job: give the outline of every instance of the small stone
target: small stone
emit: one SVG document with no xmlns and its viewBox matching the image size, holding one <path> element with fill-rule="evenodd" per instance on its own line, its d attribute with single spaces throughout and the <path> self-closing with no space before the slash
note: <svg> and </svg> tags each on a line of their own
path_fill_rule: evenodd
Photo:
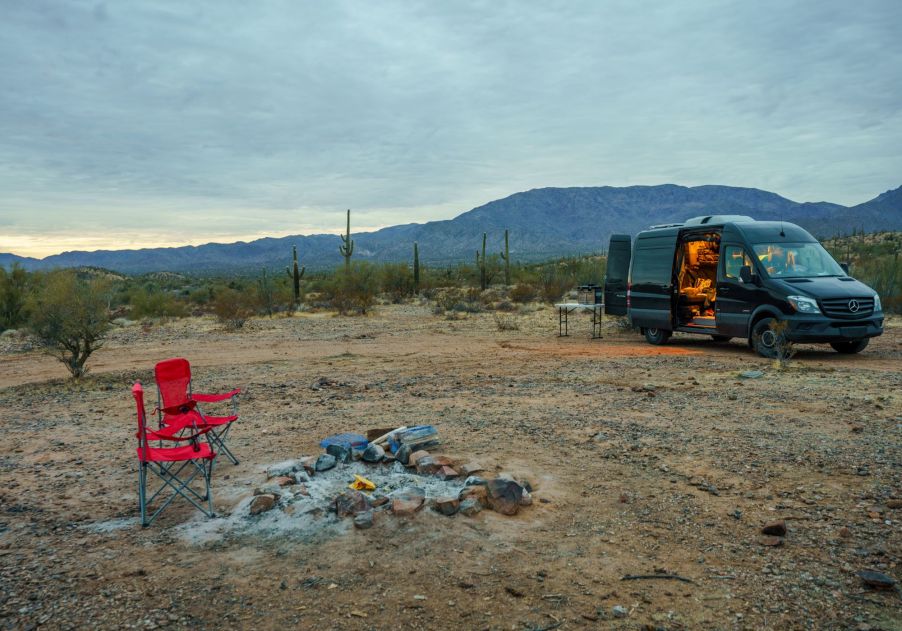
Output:
<svg viewBox="0 0 902 631">
<path fill-rule="evenodd" d="M 419 450 L 417 451 L 413 451 L 408 458 L 408 462 L 406 466 L 412 467 L 416 467 L 418 462 L 421 458 L 430 457 L 429 451 Z"/>
<path fill-rule="evenodd" d="M 774 547 L 778 546 L 782 546 L 784 542 L 784 538 L 777 536 L 769 536 L 765 535 L 760 537 L 759 541 L 761 545 Z"/>
<path fill-rule="evenodd" d="M 270 510 L 276 506 L 277 498 L 275 495 L 269 494 L 262 494 L 260 495 L 256 495 L 250 504 L 249 509 L 250 515 L 257 515 Z"/>
<path fill-rule="evenodd" d="M 459 467 L 461 475 L 469 477 L 474 473 L 481 471 L 484 471 L 485 469 L 482 465 L 476 462 L 470 462 L 465 464 L 464 464 Z"/>
<path fill-rule="evenodd" d="M 488 482 L 487 487 L 487 491 L 489 506 L 496 512 L 506 515 L 515 515 L 519 510 L 523 489 L 519 484 L 511 480 L 499 479 L 493 479 Z"/>
<path fill-rule="evenodd" d="M 459 508 L 460 502 L 456 497 L 449 496 L 435 498 L 433 505 L 433 509 L 442 514 L 447 516 L 451 516 L 458 512 Z"/>
<path fill-rule="evenodd" d="M 482 511 L 482 506 L 478 500 L 472 497 L 470 497 L 460 502 L 459 507 L 459 512 L 468 517 L 474 516 Z"/>
<path fill-rule="evenodd" d="M 352 458 L 351 449 L 343 445 L 337 444 L 330 444 L 326 449 L 326 453 L 335 457 L 337 462 L 345 463 L 349 463 Z"/>
<path fill-rule="evenodd" d="M 458 472 L 451 467 L 447 466 L 442 466 L 434 473 L 438 478 L 445 481 L 458 477 Z"/>
<path fill-rule="evenodd" d="M 512 596 L 516 598 L 521 598 L 525 595 L 523 591 L 513 586 L 505 586 L 505 591 Z"/>
<path fill-rule="evenodd" d="M 412 452 L 409 445 L 404 444 L 399 447 L 395 453 L 395 459 L 399 462 L 406 467 L 409 463 L 410 457 Z"/>
<path fill-rule="evenodd" d="M 465 486 L 472 486 L 479 485 L 483 486 L 487 484 L 487 481 L 483 478 L 476 476 L 468 476 L 464 482 Z"/>
<path fill-rule="evenodd" d="M 843 526 L 845 527 L 840 528 L 838 532 L 839 537 L 846 539 L 850 538 L 852 535 L 851 530 L 847 527 Z"/>
<path fill-rule="evenodd" d="M 335 467 L 337 462 L 336 458 L 330 454 L 321 454 L 317 459 L 314 467 L 317 472 L 321 472 L 329 470 Z"/>
<path fill-rule="evenodd" d="M 406 487 L 392 494 L 391 505 L 391 510 L 395 515 L 404 516 L 412 515 L 422 508 L 425 501 L 425 491 L 418 487 Z"/>
<path fill-rule="evenodd" d="M 612 614 L 614 618 L 624 618 L 628 616 L 628 610 L 624 606 L 620 605 L 615 605 L 612 609 Z"/>
<path fill-rule="evenodd" d="M 902 499 L 891 499 L 886 501 L 886 507 L 890 509 L 897 509 L 902 508 Z"/>
<path fill-rule="evenodd" d="M 335 509 L 338 517 L 342 517 L 351 516 L 369 510 L 370 506 L 367 497 L 359 491 L 353 490 L 348 490 L 336 496 L 335 503 Z"/>
<path fill-rule="evenodd" d="M 269 466 L 266 471 L 268 478 L 286 476 L 303 468 L 302 461 L 300 460 L 287 460 L 282 462 L 275 464 Z"/>
<path fill-rule="evenodd" d="M 483 507 L 488 507 L 489 505 L 487 489 L 485 486 L 468 486 L 461 490 L 458 495 L 458 499 L 463 502 L 464 501 L 471 498 L 478 502 Z"/>
<path fill-rule="evenodd" d="M 311 456 L 307 456 L 300 459 L 298 459 L 305 473 L 310 476 L 313 476 L 315 472 L 315 465 L 317 458 Z"/>
<path fill-rule="evenodd" d="M 388 503 L 390 499 L 387 495 L 377 494 L 370 497 L 370 502 L 371 506 L 376 507 L 382 506 Z"/>
<path fill-rule="evenodd" d="M 372 527 L 374 523 L 374 511 L 369 510 L 357 513 L 354 517 L 354 526 L 358 529 L 368 529 Z"/>
<path fill-rule="evenodd" d="M 272 481 L 277 484 L 279 487 L 283 487 L 295 485 L 297 482 L 295 478 L 291 476 L 279 476 Z"/>
<path fill-rule="evenodd" d="M 893 590 L 897 582 L 894 578 L 882 573 L 871 570 L 862 570 L 856 573 L 867 586 L 877 590 Z"/>
<path fill-rule="evenodd" d="M 371 443 L 364 451 L 361 458 L 366 462 L 371 463 L 376 463 L 380 462 L 384 459 L 385 453 L 384 449 L 379 445 Z"/>
<path fill-rule="evenodd" d="M 764 372 L 760 370 L 748 370 L 740 373 L 738 378 L 745 379 L 756 379 L 761 378 L 764 374 Z"/>
<path fill-rule="evenodd" d="M 520 501 L 520 506 L 531 506 L 533 502 L 532 496 L 529 492 L 524 489 Z"/>
<path fill-rule="evenodd" d="M 784 520 L 777 520 L 766 524 L 761 530 L 761 533 L 765 535 L 770 535 L 779 537 L 783 537 L 786 535 L 787 531 L 786 525 Z"/>
</svg>

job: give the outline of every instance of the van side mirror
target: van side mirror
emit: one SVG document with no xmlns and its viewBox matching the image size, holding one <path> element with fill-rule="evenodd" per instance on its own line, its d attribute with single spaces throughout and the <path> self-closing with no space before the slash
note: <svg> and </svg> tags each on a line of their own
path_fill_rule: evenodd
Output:
<svg viewBox="0 0 902 631">
<path fill-rule="evenodd" d="M 849 263 L 847 262 L 840 262 L 839 264 L 841 268 L 846 275 L 849 275 Z"/>
<path fill-rule="evenodd" d="M 753 277 L 751 267 L 747 265 L 743 265 L 739 271 L 739 276 L 742 282 L 748 284 L 753 282 Z"/>
</svg>

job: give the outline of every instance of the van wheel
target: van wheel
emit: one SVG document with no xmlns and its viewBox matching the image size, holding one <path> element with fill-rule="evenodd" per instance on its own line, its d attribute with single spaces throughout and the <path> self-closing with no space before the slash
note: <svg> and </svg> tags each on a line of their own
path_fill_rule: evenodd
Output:
<svg viewBox="0 0 902 631">
<path fill-rule="evenodd" d="M 751 344 L 755 351 L 761 356 L 766 358 L 775 359 L 778 357 L 779 350 L 784 346 L 785 342 L 784 336 L 772 330 L 771 327 L 777 320 L 771 317 L 765 317 L 757 322 L 752 329 Z"/>
<path fill-rule="evenodd" d="M 655 328 L 646 328 L 644 331 L 646 340 L 651 344 L 657 345 L 661 345 L 666 343 L 672 335 L 672 331 Z"/>
<path fill-rule="evenodd" d="M 724 343 L 728 342 L 733 339 L 732 336 L 720 335 L 713 335 L 711 336 L 714 342 L 719 343 Z"/>
<path fill-rule="evenodd" d="M 855 354 L 860 352 L 868 346 L 869 342 L 868 337 L 857 341 L 837 342 L 831 342 L 830 344 L 833 349 L 842 354 Z"/>
</svg>

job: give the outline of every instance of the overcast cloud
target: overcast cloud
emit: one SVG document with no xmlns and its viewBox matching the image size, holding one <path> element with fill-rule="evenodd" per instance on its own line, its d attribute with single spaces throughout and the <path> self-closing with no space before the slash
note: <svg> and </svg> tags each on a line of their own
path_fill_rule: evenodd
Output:
<svg viewBox="0 0 902 631">
<path fill-rule="evenodd" d="M 338 230 L 349 207 L 357 228 L 448 218 L 498 197 L 535 187 L 649 184 L 725 184 L 769 189 L 796 200 L 858 204 L 902 182 L 902 1 L 579 2 L 348 2 L 144 1 L 114 2 L 0 0 L 0 251 L 39 255 L 70 249 L 194 243 Z"/>
</svg>

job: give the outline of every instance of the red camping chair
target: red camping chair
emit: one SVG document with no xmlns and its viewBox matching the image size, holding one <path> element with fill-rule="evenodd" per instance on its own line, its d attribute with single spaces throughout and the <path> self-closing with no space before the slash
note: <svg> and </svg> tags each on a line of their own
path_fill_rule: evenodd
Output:
<svg viewBox="0 0 902 631">
<path fill-rule="evenodd" d="M 137 436 L 138 440 L 137 454 L 139 463 L 139 502 L 142 526 L 147 526 L 179 495 L 210 517 L 214 516 L 210 483 L 214 453 L 207 442 L 200 442 L 199 438 L 210 431 L 193 425 L 193 418 L 189 416 L 174 420 L 173 425 L 160 431 L 148 430 L 144 402 L 144 391 L 140 382 L 136 382 L 132 389 L 137 408 L 138 428 Z M 147 490 L 147 472 L 155 474 L 164 483 L 148 497 Z M 148 507 L 167 488 L 172 493 L 148 518 Z M 158 441 L 190 442 L 186 445 L 171 447 L 149 447 L 150 440 Z M 200 474 L 204 481 L 204 491 L 203 495 L 188 485 Z M 208 503 L 206 509 L 199 503 L 204 501 Z M 189 475 L 181 477 L 183 470 Z M 179 427 L 176 437 L 174 427 Z M 193 430 L 191 434 L 184 433 Z"/>
<path fill-rule="evenodd" d="M 184 415 L 193 416 L 197 427 L 209 429 L 207 437 L 211 445 L 220 453 L 224 454 L 235 464 L 240 463 L 226 445 L 226 441 L 233 422 L 238 419 L 237 398 L 240 393 L 240 388 L 221 394 L 211 394 L 193 393 L 191 371 L 189 361 L 183 358 L 176 358 L 159 362 L 155 367 L 155 376 L 158 392 L 158 412 L 161 429 L 184 423 Z M 232 407 L 232 416 L 211 416 L 204 413 L 197 403 L 212 403 L 226 401 L 231 399 Z"/>
</svg>

